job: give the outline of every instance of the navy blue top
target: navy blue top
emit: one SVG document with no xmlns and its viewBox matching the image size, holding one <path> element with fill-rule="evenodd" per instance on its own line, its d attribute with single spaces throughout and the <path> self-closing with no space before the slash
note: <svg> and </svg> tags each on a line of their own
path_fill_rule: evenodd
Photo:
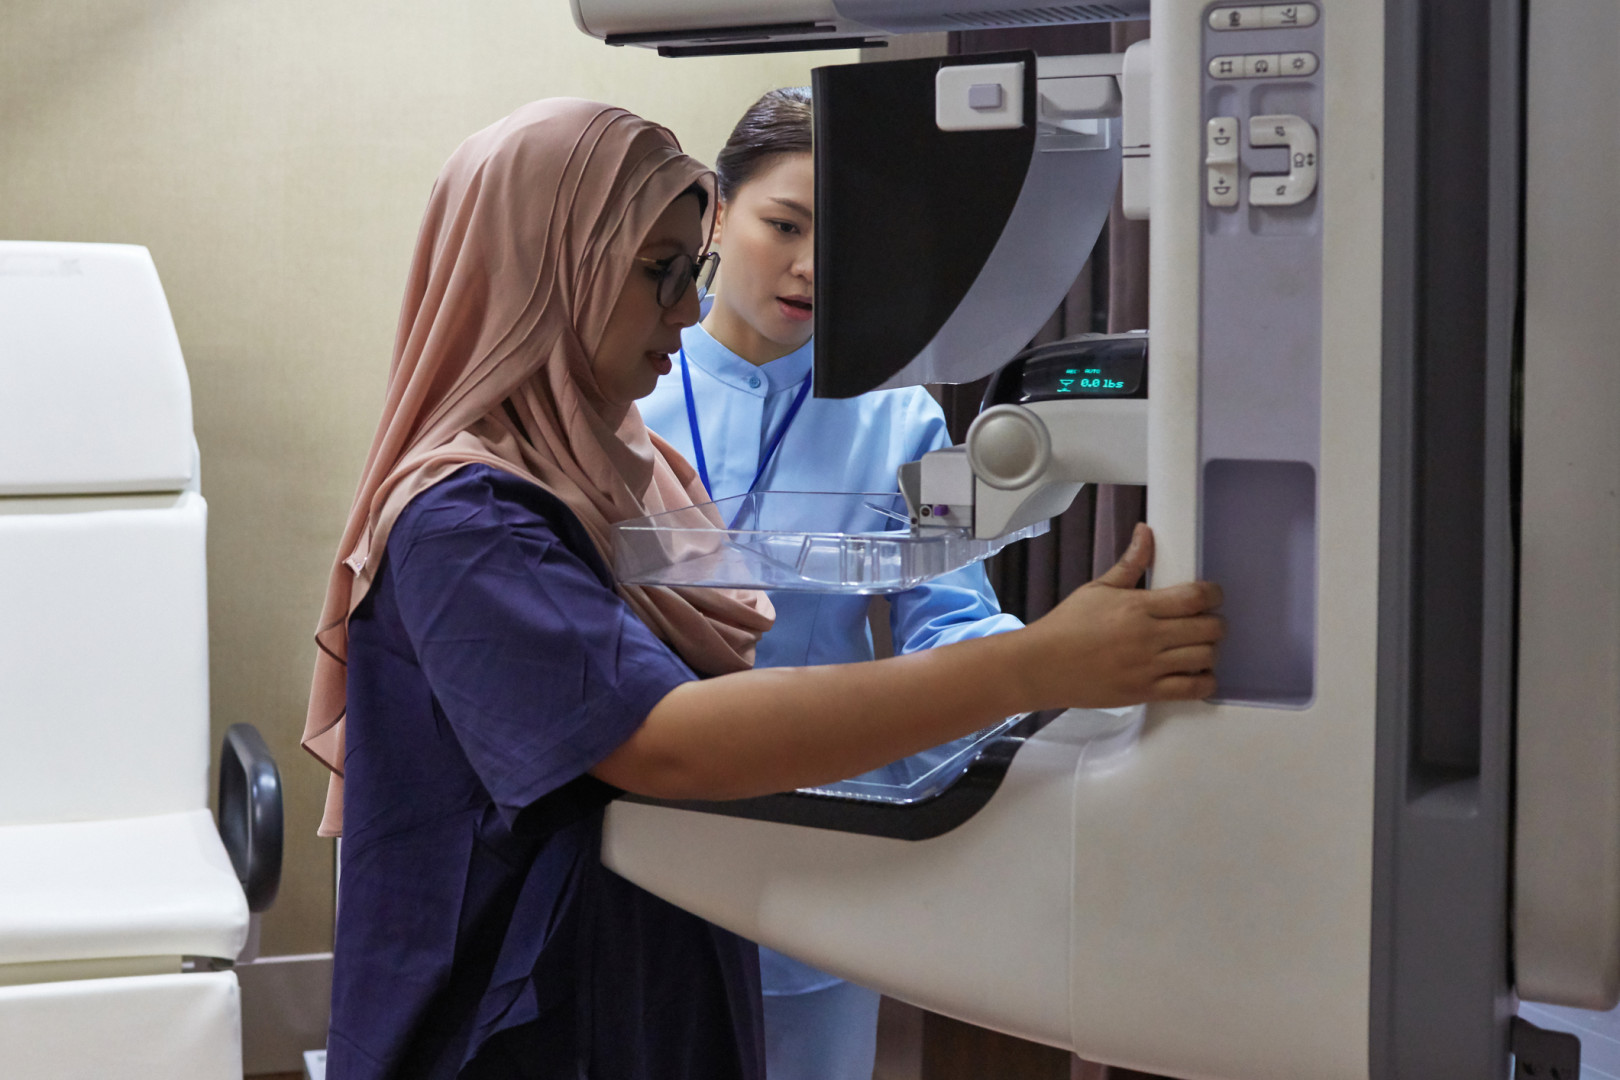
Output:
<svg viewBox="0 0 1620 1080">
<path fill-rule="evenodd" d="M 603 868 L 598 858 L 602 810 L 616 790 L 586 774 L 631 734 L 666 692 L 695 676 L 630 610 L 613 589 L 609 573 L 577 519 L 551 494 L 496 469 L 470 465 L 412 500 L 394 527 L 372 588 L 349 622 L 344 828 L 328 1080 L 468 1077 L 573 1080 L 763 1080 L 758 964 L 755 946 L 652 896 Z"/>
</svg>

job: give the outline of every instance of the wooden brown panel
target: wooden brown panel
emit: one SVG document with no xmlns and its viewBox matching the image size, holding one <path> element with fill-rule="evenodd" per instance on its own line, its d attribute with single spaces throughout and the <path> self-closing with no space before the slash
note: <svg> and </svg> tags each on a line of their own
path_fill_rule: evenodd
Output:
<svg viewBox="0 0 1620 1080">
<path fill-rule="evenodd" d="M 928 1012 L 923 1019 L 922 1080 L 1071 1080 L 1071 1054 L 1056 1048 L 1023 1040 Z"/>
</svg>

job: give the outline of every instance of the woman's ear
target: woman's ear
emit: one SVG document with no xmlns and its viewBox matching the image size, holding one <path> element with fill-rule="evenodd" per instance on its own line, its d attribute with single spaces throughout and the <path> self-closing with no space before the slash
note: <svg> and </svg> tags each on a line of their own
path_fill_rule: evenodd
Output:
<svg viewBox="0 0 1620 1080">
<path fill-rule="evenodd" d="M 727 208 L 725 202 L 718 202 L 716 209 L 715 219 L 709 246 L 711 250 L 718 249 L 722 240 Z"/>
</svg>

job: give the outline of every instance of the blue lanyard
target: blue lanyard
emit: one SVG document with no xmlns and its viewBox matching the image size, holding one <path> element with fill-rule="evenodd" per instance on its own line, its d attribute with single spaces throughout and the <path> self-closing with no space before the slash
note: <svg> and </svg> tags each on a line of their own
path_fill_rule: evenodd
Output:
<svg viewBox="0 0 1620 1080">
<path fill-rule="evenodd" d="M 713 499 L 713 489 L 709 476 L 687 358 L 683 347 L 679 353 L 682 374 L 685 403 L 698 471 L 705 489 Z M 748 489 L 749 494 L 756 489 L 789 428 L 808 395 L 812 381 L 807 374 L 785 416 L 763 450 L 757 470 Z"/>
</svg>

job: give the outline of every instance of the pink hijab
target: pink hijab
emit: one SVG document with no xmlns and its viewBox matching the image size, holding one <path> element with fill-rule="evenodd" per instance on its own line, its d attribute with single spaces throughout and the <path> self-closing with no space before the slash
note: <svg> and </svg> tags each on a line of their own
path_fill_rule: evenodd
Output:
<svg viewBox="0 0 1620 1080">
<path fill-rule="evenodd" d="M 412 498 L 468 463 L 485 463 L 544 487 L 569 507 L 610 562 L 612 522 L 708 501 L 691 465 L 644 426 L 636 407 L 606 403 L 591 374 L 591 360 L 646 232 L 672 201 L 693 184 L 703 184 L 715 208 L 713 173 L 682 153 L 672 133 L 621 109 L 573 98 L 533 102 L 466 140 L 445 164 L 431 195 L 410 271 L 383 410 L 332 570 L 316 639 L 319 648 L 302 744 L 333 771 L 320 834 L 341 834 L 348 617 L 368 592 L 394 522 Z M 618 590 L 638 616 L 702 675 L 750 668 L 755 644 L 775 616 L 764 593 L 620 586 Z"/>
</svg>

